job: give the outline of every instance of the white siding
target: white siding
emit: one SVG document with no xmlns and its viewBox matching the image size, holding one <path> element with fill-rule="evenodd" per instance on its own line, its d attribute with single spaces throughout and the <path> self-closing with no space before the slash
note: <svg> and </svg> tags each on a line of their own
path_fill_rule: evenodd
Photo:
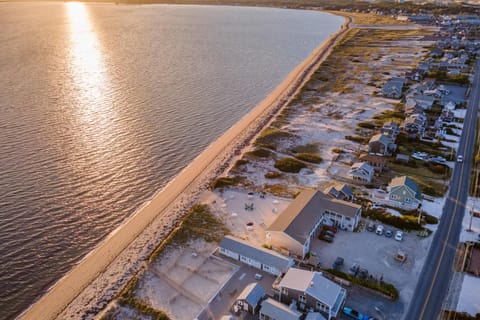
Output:
<svg viewBox="0 0 480 320">
<path fill-rule="evenodd" d="M 221 247 L 220 246 L 219 251 L 220 253 L 231 258 L 236 259 L 234 260 L 239 260 L 239 254 L 231 251 Z"/>
</svg>

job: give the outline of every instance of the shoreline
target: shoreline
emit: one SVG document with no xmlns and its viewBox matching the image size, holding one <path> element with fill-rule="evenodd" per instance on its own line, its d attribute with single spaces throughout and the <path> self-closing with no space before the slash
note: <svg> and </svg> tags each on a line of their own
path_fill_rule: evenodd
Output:
<svg viewBox="0 0 480 320">
<path fill-rule="evenodd" d="M 335 44 L 349 28 L 352 21 L 350 17 L 344 17 L 345 21 L 337 32 L 331 35 L 285 78 L 280 85 L 246 115 L 211 144 L 149 201 L 143 205 L 119 227 L 112 232 L 65 275 L 59 280 L 41 297 L 18 317 L 24 319 L 54 319 L 61 315 L 62 318 L 78 316 L 82 314 L 93 314 L 104 306 L 115 293 L 119 291 L 129 278 L 141 269 L 145 258 L 168 234 L 178 223 L 191 205 L 195 202 L 199 193 L 208 188 L 209 183 L 221 174 L 231 165 L 232 161 L 277 114 L 294 96 L 328 55 Z"/>
</svg>

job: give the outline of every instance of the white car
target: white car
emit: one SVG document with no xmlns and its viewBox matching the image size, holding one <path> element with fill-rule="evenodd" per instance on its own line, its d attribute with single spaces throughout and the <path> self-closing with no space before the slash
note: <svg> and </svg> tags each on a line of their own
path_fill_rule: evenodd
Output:
<svg viewBox="0 0 480 320">
<path fill-rule="evenodd" d="M 396 231 L 394 239 L 398 241 L 403 241 L 403 232 L 398 230 L 399 231 Z"/>
<path fill-rule="evenodd" d="M 384 226 L 380 225 L 379 225 L 376 230 L 376 234 L 379 235 L 383 235 L 384 231 Z"/>
<path fill-rule="evenodd" d="M 457 162 L 462 163 L 463 161 L 463 155 L 459 155 L 457 158 Z"/>
</svg>

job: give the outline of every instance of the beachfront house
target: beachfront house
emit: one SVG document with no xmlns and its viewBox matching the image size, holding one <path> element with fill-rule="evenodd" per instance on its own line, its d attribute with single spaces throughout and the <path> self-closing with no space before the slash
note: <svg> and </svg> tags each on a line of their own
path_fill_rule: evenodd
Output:
<svg viewBox="0 0 480 320">
<path fill-rule="evenodd" d="M 386 190 L 389 192 L 389 201 L 391 205 L 407 210 L 412 210 L 418 208 L 422 200 L 422 196 L 418 184 L 412 179 L 407 176 L 402 176 L 392 179 Z"/>
<path fill-rule="evenodd" d="M 380 133 L 373 136 L 372 137 L 369 141 L 368 146 L 368 151 L 371 155 L 372 154 L 383 156 L 391 156 L 394 151 L 395 151 L 397 146 L 389 136 Z"/>
<path fill-rule="evenodd" d="M 230 236 L 225 236 L 219 244 L 219 253 L 223 255 L 269 273 L 276 276 L 287 271 L 293 264 L 293 259 L 284 256 L 272 250 L 261 247 L 257 247 L 244 240 Z"/>
<path fill-rule="evenodd" d="M 422 112 L 423 113 L 413 114 L 411 115 L 404 120 L 404 129 L 407 133 L 409 137 L 415 137 L 418 135 L 423 135 L 425 131 L 427 123 L 427 116 Z"/>
<path fill-rule="evenodd" d="M 374 168 L 365 162 L 358 162 L 353 164 L 348 172 L 348 177 L 354 181 L 359 182 L 364 184 L 368 184 L 371 183 L 374 175 Z"/>
<path fill-rule="evenodd" d="M 352 232 L 357 226 L 361 217 L 361 206 L 345 201 L 332 198 L 317 190 L 309 189 L 301 192 L 297 197 L 277 218 L 267 229 L 266 236 L 266 244 L 277 250 L 286 254 L 294 255 L 303 260 L 310 250 L 311 243 L 319 233 L 321 225 L 324 223 L 341 227 Z"/>
<path fill-rule="evenodd" d="M 279 284 L 279 301 L 287 304 L 296 303 L 298 309 L 303 311 L 312 310 L 320 312 L 326 315 L 328 319 L 335 318 L 339 313 L 346 299 L 346 290 L 332 281 L 327 279 L 319 272 L 314 272 L 295 268 L 291 268 L 282 279 Z"/>
</svg>

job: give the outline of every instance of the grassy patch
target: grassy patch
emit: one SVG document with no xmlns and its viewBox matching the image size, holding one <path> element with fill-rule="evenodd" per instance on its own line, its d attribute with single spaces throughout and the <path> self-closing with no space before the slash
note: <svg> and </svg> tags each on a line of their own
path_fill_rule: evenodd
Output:
<svg viewBox="0 0 480 320">
<path fill-rule="evenodd" d="M 345 135 L 345 139 L 352 141 L 357 143 L 364 144 L 368 143 L 369 139 L 368 137 L 356 136 L 347 135 L 346 137 Z"/>
<path fill-rule="evenodd" d="M 153 252 L 148 259 L 150 262 L 160 255 L 167 246 L 177 247 L 183 245 L 192 240 L 202 239 L 208 242 L 219 242 L 230 231 L 224 226 L 223 222 L 210 212 L 207 205 L 197 204 L 192 207 L 178 227 L 174 229 L 171 233 Z"/>
<path fill-rule="evenodd" d="M 339 270 L 329 269 L 328 272 L 336 276 L 347 280 L 351 282 L 382 293 L 388 296 L 393 300 L 397 300 L 399 295 L 398 291 L 394 285 L 381 281 L 378 282 L 373 280 L 365 279 L 361 279 L 345 273 Z"/>
<path fill-rule="evenodd" d="M 407 230 L 409 231 L 413 230 L 418 231 L 423 231 L 427 229 L 418 224 L 418 218 L 414 216 L 408 215 L 404 215 L 400 217 L 392 215 L 392 214 L 387 212 L 383 209 L 366 209 L 362 211 L 362 216 L 366 217 L 372 220 L 376 220 L 381 222 L 403 230 Z"/>
<path fill-rule="evenodd" d="M 267 179 L 279 179 L 284 177 L 284 176 L 281 172 L 271 171 L 269 172 L 268 172 L 263 176 Z"/>
<path fill-rule="evenodd" d="M 295 198 L 298 193 L 296 190 L 290 189 L 287 185 L 279 184 L 266 184 L 264 187 L 264 191 L 273 195 L 286 198 Z"/>
<path fill-rule="evenodd" d="M 321 157 L 315 154 L 309 153 L 301 153 L 294 156 L 298 159 L 306 162 L 313 163 L 317 164 L 322 162 L 323 160 Z"/>
<path fill-rule="evenodd" d="M 302 169 L 306 167 L 306 165 L 302 162 L 294 158 L 282 158 L 284 159 L 277 160 L 275 163 L 274 167 L 279 170 L 283 172 L 293 173 L 297 173 Z"/>
<path fill-rule="evenodd" d="M 290 152 L 295 153 L 318 153 L 319 151 L 319 149 L 318 144 L 305 144 L 307 145 L 302 145 L 296 146 L 290 149 Z"/>
<path fill-rule="evenodd" d="M 233 177 L 220 177 L 215 180 L 212 184 L 211 187 L 214 189 L 222 188 L 226 187 L 235 186 L 241 184 L 245 179 L 245 178 L 237 176 Z"/>
<path fill-rule="evenodd" d="M 246 153 L 247 158 L 248 157 L 263 158 L 270 158 L 274 155 L 273 154 L 270 150 L 262 148 L 257 148 L 254 150 Z"/>
<path fill-rule="evenodd" d="M 339 154 L 344 152 L 344 150 L 340 148 L 336 148 L 332 149 L 332 152 L 335 153 Z"/>
<path fill-rule="evenodd" d="M 283 140 L 290 139 L 295 137 L 294 135 L 288 132 L 280 130 L 281 129 L 275 128 L 270 127 L 266 129 L 265 129 L 256 140 L 254 144 L 254 145 L 262 147 L 264 147 L 275 150 L 278 145 L 279 142 Z"/>
</svg>

